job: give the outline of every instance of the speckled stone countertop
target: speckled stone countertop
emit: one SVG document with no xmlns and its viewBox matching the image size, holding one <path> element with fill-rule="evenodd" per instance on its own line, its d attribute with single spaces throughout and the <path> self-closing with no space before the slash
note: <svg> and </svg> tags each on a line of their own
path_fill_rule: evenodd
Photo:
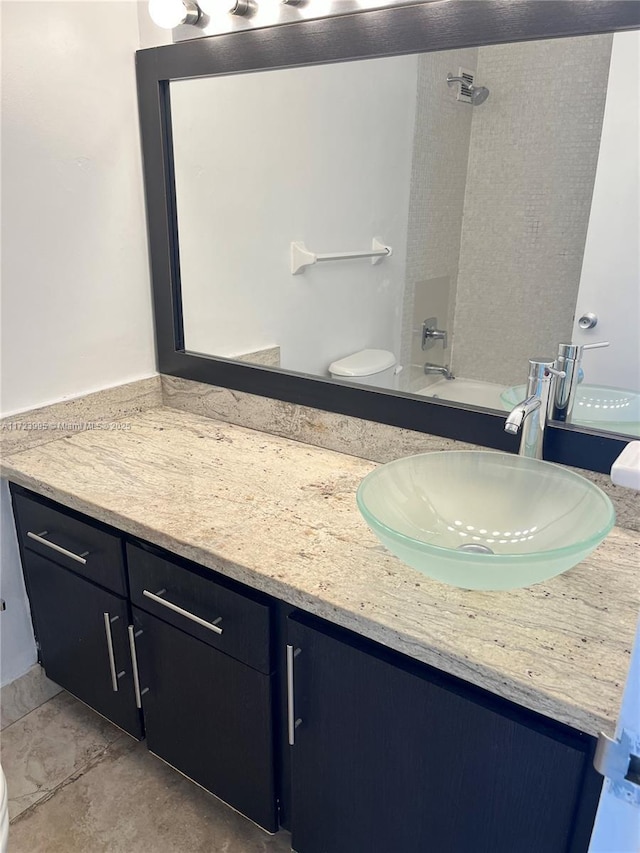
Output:
<svg viewBox="0 0 640 853">
<path fill-rule="evenodd" d="M 640 596 L 640 534 L 617 527 L 589 559 L 561 576 L 526 589 L 506 592 L 466 591 L 436 583 L 414 571 L 384 550 L 362 520 L 355 504 L 356 485 L 375 465 L 365 460 L 168 408 L 157 408 L 128 419 L 129 429 L 86 431 L 4 457 L 2 476 L 59 502 L 208 567 L 543 714 L 587 732 L 613 732 L 628 667 Z"/>
</svg>

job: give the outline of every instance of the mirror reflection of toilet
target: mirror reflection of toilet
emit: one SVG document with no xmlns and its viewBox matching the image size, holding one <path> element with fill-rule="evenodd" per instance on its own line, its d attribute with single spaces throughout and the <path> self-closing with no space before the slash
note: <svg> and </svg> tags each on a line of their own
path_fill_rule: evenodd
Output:
<svg viewBox="0 0 640 853">
<path fill-rule="evenodd" d="M 390 389 L 396 387 L 396 376 L 399 371 L 396 368 L 396 359 L 391 351 L 377 349 L 365 349 L 335 361 L 329 365 L 329 372 L 332 378 L 342 380 L 348 380 L 355 383 L 375 386 Z"/>
</svg>

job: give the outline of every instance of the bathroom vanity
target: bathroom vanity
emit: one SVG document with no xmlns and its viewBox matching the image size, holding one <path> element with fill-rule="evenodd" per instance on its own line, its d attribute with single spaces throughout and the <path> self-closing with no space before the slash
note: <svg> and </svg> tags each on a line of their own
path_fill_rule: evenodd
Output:
<svg viewBox="0 0 640 853">
<path fill-rule="evenodd" d="M 11 481 L 21 551 L 41 660 L 48 675 L 136 738 L 146 737 L 148 749 L 271 832 L 285 825 L 297 853 L 416 851 L 586 851 L 602 780 L 591 766 L 596 736 L 601 728 L 611 734 L 622 690 L 637 607 L 637 534 L 616 528 L 595 554 L 571 571 L 542 585 L 506 593 L 468 592 L 429 581 L 380 549 L 358 514 L 353 493 L 372 462 L 163 407 L 135 416 L 127 432 L 91 431 L 12 454 L 3 460 L 3 474 Z"/>
</svg>

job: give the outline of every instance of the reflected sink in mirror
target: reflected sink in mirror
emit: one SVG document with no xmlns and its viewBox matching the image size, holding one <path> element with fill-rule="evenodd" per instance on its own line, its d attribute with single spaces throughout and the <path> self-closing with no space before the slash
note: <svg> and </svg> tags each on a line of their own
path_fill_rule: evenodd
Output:
<svg viewBox="0 0 640 853">
<path fill-rule="evenodd" d="M 602 490 L 583 477 L 547 462 L 489 451 L 452 451 L 421 454 L 383 464 L 364 478 L 357 491 L 357 503 L 364 519 L 382 543 L 405 563 L 436 580 L 467 589 L 502 590 L 528 586 L 563 573 L 584 559 L 608 534 L 616 520 L 612 503 Z"/>
<path fill-rule="evenodd" d="M 578 385 L 571 420 L 575 424 L 596 429 L 622 433 L 627 435 L 640 436 L 640 394 L 629 390 L 593 385 Z M 501 396 L 502 405 L 508 412 L 526 396 L 524 384 L 505 389 Z"/>
</svg>

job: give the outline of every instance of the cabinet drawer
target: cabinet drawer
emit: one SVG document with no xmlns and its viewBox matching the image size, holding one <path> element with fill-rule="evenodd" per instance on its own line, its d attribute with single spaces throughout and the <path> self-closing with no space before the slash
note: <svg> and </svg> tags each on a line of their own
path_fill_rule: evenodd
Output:
<svg viewBox="0 0 640 853">
<path fill-rule="evenodd" d="M 127 558 L 132 603 L 238 660 L 264 673 L 271 672 L 270 627 L 270 607 L 260 602 L 217 581 L 212 572 L 210 577 L 204 577 L 187 566 L 167 559 L 127 543 Z"/>
<path fill-rule="evenodd" d="M 21 546 L 35 552 L 69 569 L 118 594 L 126 596 L 126 581 L 121 538 L 109 533 L 92 524 L 90 520 L 81 520 L 69 514 L 62 508 L 56 509 L 18 493 L 13 492 L 13 503 Z"/>
</svg>

